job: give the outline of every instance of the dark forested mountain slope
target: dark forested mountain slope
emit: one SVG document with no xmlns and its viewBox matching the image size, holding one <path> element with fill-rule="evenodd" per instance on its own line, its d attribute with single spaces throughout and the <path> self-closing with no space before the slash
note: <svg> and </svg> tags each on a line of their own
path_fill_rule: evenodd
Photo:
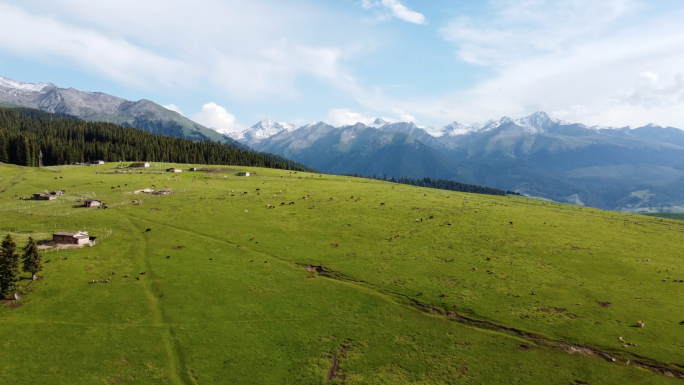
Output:
<svg viewBox="0 0 684 385">
<path fill-rule="evenodd" d="M 87 121 L 102 122 L 108 122 L 130 127 L 139 128 L 153 133 L 196 140 L 210 140 L 224 143 L 237 144 L 234 140 L 227 136 L 189 120 L 177 112 L 169 110 L 151 101 L 144 99 L 134 102 L 99 92 L 90 92 L 80 91 L 73 88 L 60 88 L 51 83 L 24 83 L 5 78 L 0 76 L 0 103 L 34 108 L 50 112 L 77 117 Z"/>
<path fill-rule="evenodd" d="M 0 109 L 0 162 L 10 163 L 27 166 L 37 166 L 41 152 L 43 165 L 57 165 L 98 160 L 113 161 L 146 161 L 203 164 L 224 164 L 311 171 L 315 170 L 277 155 L 257 152 L 236 146 L 209 141 L 197 141 L 154 134 L 138 129 L 116 125 L 111 123 L 89 122 L 34 110 L 16 109 Z"/>
</svg>

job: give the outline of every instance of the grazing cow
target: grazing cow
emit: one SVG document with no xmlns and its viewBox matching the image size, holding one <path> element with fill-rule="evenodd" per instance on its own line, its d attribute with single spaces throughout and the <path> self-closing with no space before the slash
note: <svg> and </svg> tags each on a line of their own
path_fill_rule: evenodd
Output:
<svg viewBox="0 0 684 385">
<path fill-rule="evenodd" d="M 111 189 L 115 189 L 115 187 L 111 187 Z"/>
<path fill-rule="evenodd" d="M 289 205 L 291 205 L 295 204 L 295 202 L 290 202 Z"/>
<path fill-rule="evenodd" d="M 166 259 L 170 259 L 170 256 L 167 256 Z"/>
<path fill-rule="evenodd" d="M 281 206 L 286 204 L 283 202 L 282 201 Z"/>
<path fill-rule="evenodd" d="M 148 230 L 147 228 L 145 232 L 151 232 L 151 229 L 148 228 Z"/>
<path fill-rule="evenodd" d="M 386 204 L 384 203 L 379 204 L 382 206 L 383 206 Z"/>
<path fill-rule="evenodd" d="M 644 321 L 638 321 L 637 324 L 638 327 L 643 328 L 644 328 L 645 324 Z"/>
<path fill-rule="evenodd" d="M 142 275 L 145 275 L 147 273 L 143 271 L 144 272 L 139 273 Z"/>
<path fill-rule="evenodd" d="M 331 197 L 330 200 L 331 201 L 335 200 Z"/>
<path fill-rule="evenodd" d="M 136 278 L 139 282 L 141 279 L 141 277 L 139 276 Z"/>
<path fill-rule="evenodd" d="M 130 274 L 128 274 L 124 277 L 126 278 L 130 277 Z"/>
</svg>

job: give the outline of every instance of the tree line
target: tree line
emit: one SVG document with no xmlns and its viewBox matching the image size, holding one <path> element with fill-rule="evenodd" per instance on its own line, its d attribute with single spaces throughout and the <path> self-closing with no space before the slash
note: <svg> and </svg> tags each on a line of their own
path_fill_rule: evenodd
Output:
<svg viewBox="0 0 684 385">
<path fill-rule="evenodd" d="M 437 179 L 430 177 L 419 178 L 405 177 L 401 177 L 397 178 L 393 176 L 392 177 L 372 175 L 374 176 L 366 176 L 362 174 L 345 174 L 349 176 L 365 178 L 415 186 L 439 189 L 460 192 L 481 194 L 501 196 L 512 195 L 520 195 L 519 193 L 511 191 L 471 184 L 467 184 L 451 180 Z"/>
<path fill-rule="evenodd" d="M 17 282 L 19 278 L 20 255 L 17 250 L 17 246 L 9 233 L 1 243 L 0 250 L 0 299 L 10 297 L 16 300 L 18 299 L 18 286 Z M 37 244 L 32 237 L 29 237 L 27 245 L 24 247 L 21 259 L 23 263 L 23 271 L 31 274 L 33 282 L 37 279 L 36 274 L 42 270 L 42 257 L 39 252 Z"/>
<path fill-rule="evenodd" d="M 210 141 L 197 141 L 154 134 L 138 129 L 102 122 L 90 122 L 27 108 L 1 108 L 0 113 L 0 162 L 33 167 L 38 166 L 42 156 L 42 165 L 49 166 L 77 163 L 86 163 L 98 160 L 110 162 L 127 161 L 145 161 L 171 163 L 209 164 L 260 167 L 313 172 L 317 171 L 309 167 L 274 154 L 258 152 L 238 146 Z"/>
</svg>

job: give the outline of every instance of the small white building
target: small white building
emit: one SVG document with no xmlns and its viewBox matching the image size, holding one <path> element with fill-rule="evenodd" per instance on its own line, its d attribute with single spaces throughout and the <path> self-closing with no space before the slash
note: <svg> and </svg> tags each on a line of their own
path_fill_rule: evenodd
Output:
<svg viewBox="0 0 684 385">
<path fill-rule="evenodd" d="M 251 175 L 250 172 L 240 172 L 235 175 L 240 176 L 245 176 L 247 177 Z"/>
<path fill-rule="evenodd" d="M 144 162 L 146 163 L 133 163 L 128 166 L 130 168 L 148 168 L 150 167 L 150 163 L 148 162 Z"/>
<path fill-rule="evenodd" d="M 102 160 L 99 160 L 91 162 L 91 165 L 104 165 L 105 163 L 106 162 Z"/>
</svg>

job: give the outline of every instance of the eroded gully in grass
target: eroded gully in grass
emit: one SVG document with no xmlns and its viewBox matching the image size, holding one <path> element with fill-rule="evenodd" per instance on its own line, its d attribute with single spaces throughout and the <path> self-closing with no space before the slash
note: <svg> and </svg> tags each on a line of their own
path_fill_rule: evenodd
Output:
<svg viewBox="0 0 684 385">
<path fill-rule="evenodd" d="M 147 241 L 141 237 L 142 247 L 141 253 L 146 274 L 148 271 L 150 275 L 145 274 L 146 278 L 141 280 L 143 289 L 148 300 L 153 316 L 154 324 L 165 325 L 160 331 L 161 338 L 167 355 L 167 366 L 169 370 L 169 379 L 171 383 L 180 385 L 197 384 L 186 367 L 183 352 L 172 326 L 167 322 L 167 318 L 164 310 L 158 299 L 161 293 L 161 290 L 158 284 L 154 279 L 154 275 L 147 254 Z M 132 228 L 137 229 L 142 233 L 142 230 L 127 218 Z"/>
<path fill-rule="evenodd" d="M 316 272 L 321 276 L 335 281 L 350 284 L 353 288 L 370 290 L 389 302 L 428 314 L 435 317 L 444 317 L 448 320 L 479 330 L 488 331 L 512 338 L 521 339 L 537 345 L 563 351 L 569 354 L 579 354 L 584 356 L 600 358 L 613 363 L 625 365 L 631 365 L 670 377 L 674 377 L 684 380 L 684 366 L 660 362 L 646 357 L 624 352 L 614 353 L 584 345 L 573 344 L 542 335 L 508 327 L 447 311 L 443 311 L 431 305 L 419 301 L 407 295 L 391 291 L 372 283 L 347 277 L 343 273 L 329 270 L 322 266 L 313 266 L 299 263 L 276 255 L 242 246 L 244 250 L 263 255 L 285 264 L 292 268 L 302 269 L 311 272 Z M 238 247 L 237 243 L 226 240 L 214 238 L 210 236 L 183 228 L 134 216 L 136 220 L 170 228 L 213 241 Z"/>
</svg>

